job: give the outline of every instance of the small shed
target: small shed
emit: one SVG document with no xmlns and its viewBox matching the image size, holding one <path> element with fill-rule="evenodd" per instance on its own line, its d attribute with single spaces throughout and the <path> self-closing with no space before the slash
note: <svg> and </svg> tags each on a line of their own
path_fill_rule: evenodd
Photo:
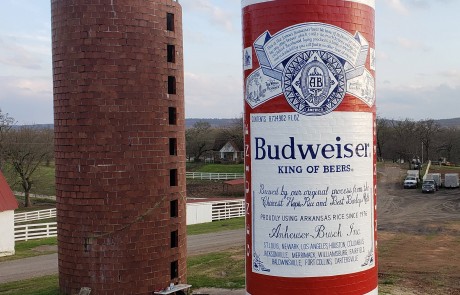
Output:
<svg viewBox="0 0 460 295">
<path fill-rule="evenodd" d="M 10 255 L 14 255 L 15 251 L 14 226 L 14 210 L 18 208 L 18 203 L 4 176 L 0 170 L 0 237 L 0 257 Z"/>
</svg>

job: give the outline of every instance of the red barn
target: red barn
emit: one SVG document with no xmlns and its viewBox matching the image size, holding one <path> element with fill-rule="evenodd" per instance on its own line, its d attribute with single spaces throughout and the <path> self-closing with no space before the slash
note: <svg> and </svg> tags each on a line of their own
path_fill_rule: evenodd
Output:
<svg viewBox="0 0 460 295">
<path fill-rule="evenodd" d="M 15 251 L 14 230 L 14 210 L 18 208 L 18 204 L 16 199 L 7 182 L 2 173 L 0 171 L 0 225 L 1 223 L 0 232 L 0 257 L 10 255 L 14 255 Z"/>
</svg>

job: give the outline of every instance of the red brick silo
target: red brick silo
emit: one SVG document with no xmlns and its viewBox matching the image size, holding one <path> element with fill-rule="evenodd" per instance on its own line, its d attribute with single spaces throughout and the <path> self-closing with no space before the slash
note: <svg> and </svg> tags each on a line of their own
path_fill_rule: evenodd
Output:
<svg viewBox="0 0 460 295">
<path fill-rule="evenodd" d="M 184 283 L 186 278 L 185 175 L 185 146 L 183 76 L 182 12 L 178 2 L 170 0 L 51 0 L 52 27 L 56 168 L 56 185 L 58 222 L 59 276 L 60 292 L 66 294 L 75 294 L 83 287 L 92 288 L 92 294 L 148 294 L 167 287 L 171 283 Z"/>
</svg>

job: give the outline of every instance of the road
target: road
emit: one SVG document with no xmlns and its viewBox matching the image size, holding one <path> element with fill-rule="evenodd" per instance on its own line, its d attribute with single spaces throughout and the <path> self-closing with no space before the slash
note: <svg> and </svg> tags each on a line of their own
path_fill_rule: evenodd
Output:
<svg viewBox="0 0 460 295">
<path fill-rule="evenodd" d="M 57 253 L 54 254 L 44 255 L 22 259 L 3 262 L 0 263 L 0 283 L 22 280 L 37 277 L 54 274 L 58 273 L 58 262 Z M 188 236 L 187 241 L 187 251 L 188 255 L 203 254 L 223 250 L 237 246 L 243 246 L 245 237 L 243 229 L 207 234 Z"/>
</svg>

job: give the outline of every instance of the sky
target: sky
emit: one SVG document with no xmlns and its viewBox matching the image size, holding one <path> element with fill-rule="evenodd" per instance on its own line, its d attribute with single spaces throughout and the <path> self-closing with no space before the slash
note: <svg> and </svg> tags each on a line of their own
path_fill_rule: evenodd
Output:
<svg viewBox="0 0 460 295">
<path fill-rule="evenodd" d="M 376 70 L 377 116 L 390 119 L 444 119 L 460 117 L 460 19 L 458 15 L 460 8 L 460 0 L 376 0 L 376 46 L 377 66 Z M 183 10 L 185 89 L 186 118 L 240 118 L 243 111 L 241 0 L 180 0 Z M 0 110 L 16 120 L 18 124 L 53 124 L 50 0 L 3 0 L 0 12 Z"/>
</svg>

